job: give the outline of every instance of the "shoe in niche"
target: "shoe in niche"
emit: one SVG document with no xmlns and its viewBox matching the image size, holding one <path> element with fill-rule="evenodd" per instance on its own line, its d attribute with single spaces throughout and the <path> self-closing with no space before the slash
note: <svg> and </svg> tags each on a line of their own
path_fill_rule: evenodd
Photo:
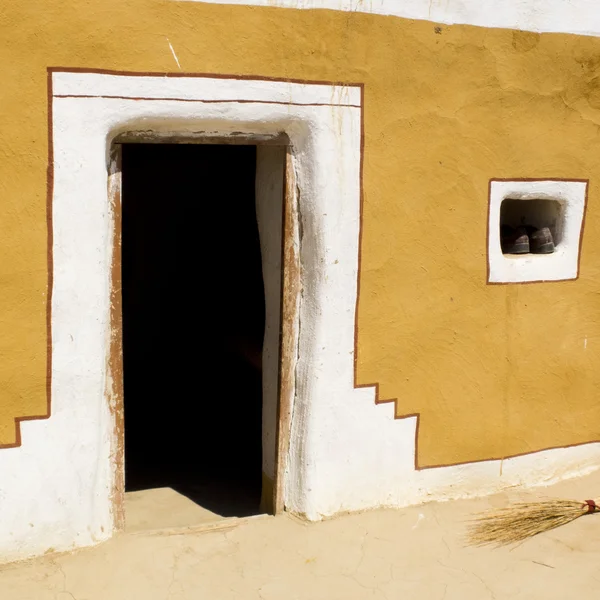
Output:
<svg viewBox="0 0 600 600">
<path fill-rule="evenodd" d="M 551 230 L 547 227 L 543 227 L 541 228 L 531 228 L 532 230 L 529 236 L 531 252 L 535 254 L 549 254 L 555 252 L 555 246 Z"/>
<path fill-rule="evenodd" d="M 502 252 L 505 254 L 525 254 L 530 252 L 530 239 L 528 235 L 527 230 L 523 227 L 514 228 L 506 225 L 501 225 L 501 242 Z"/>
</svg>

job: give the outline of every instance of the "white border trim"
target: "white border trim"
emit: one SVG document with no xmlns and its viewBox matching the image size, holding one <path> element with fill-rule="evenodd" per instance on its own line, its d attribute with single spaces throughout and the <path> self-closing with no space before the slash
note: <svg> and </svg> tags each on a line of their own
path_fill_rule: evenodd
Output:
<svg viewBox="0 0 600 600">
<path fill-rule="evenodd" d="M 187 1 L 217 4 L 263 6 L 299 9 L 324 9 L 402 17 L 409 19 L 424 20 L 446 24 L 462 24 L 493 28 L 504 28 L 540 32 L 559 32 L 596 36 L 600 35 L 600 13 L 594 0 L 504 0 L 500 2 L 496 0 L 189 0 Z"/>
<path fill-rule="evenodd" d="M 551 180 L 523 181 L 491 180 L 490 185 L 488 236 L 488 247 L 489 283 L 514 283 L 571 280 L 578 277 L 581 234 L 587 195 L 588 182 Z M 502 253 L 500 238 L 500 211 L 503 200 L 508 198 L 519 199 L 550 199 L 559 201 L 563 205 L 564 217 L 562 240 L 553 254 L 508 256 Z"/>
</svg>

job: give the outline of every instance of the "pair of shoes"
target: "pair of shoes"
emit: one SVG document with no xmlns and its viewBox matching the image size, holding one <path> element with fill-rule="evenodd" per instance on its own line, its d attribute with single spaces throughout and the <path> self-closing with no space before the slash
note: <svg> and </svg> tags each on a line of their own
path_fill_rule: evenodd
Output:
<svg viewBox="0 0 600 600">
<path fill-rule="evenodd" d="M 502 252 L 505 254 L 524 254 L 528 253 L 541 254 L 549 254 L 554 252 L 555 248 L 553 237 L 551 231 L 548 227 L 537 228 L 530 226 L 523 226 L 515 228 L 505 225 L 501 225 L 501 240 Z"/>
</svg>

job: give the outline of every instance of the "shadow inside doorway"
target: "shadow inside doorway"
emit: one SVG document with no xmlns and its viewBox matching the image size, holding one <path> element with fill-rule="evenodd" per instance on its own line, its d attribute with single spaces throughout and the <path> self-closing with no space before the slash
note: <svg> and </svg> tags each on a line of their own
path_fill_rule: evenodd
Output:
<svg viewBox="0 0 600 600">
<path fill-rule="evenodd" d="M 170 488 L 207 510 L 224 517 L 258 515 L 262 481 L 262 384 L 260 361 L 265 323 L 265 303 L 260 249 L 255 207 L 256 146 L 181 144 L 124 144 L 122 162 L 123 233 L 122 242 L 123 319 L 126 492 Z"/>
</svg>

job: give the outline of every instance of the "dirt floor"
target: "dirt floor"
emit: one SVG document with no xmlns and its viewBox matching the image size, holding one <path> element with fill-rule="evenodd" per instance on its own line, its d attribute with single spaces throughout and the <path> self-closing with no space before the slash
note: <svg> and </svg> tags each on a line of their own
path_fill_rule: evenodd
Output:
<svg viewBox="0 0 600 600">
<path fill-rule="evenodd" d="M 12 564 L 0 568 L 0 598 L 8 600 L 220 600 L 472 600 L 501 599 L 588 600 L 600 598 L 600 514 L 586 516 L 569 525 L 515 547 L 496 549 L 467 547 L 464 541 L 465 523 L 477 512 L 518 500 L 550 498 L 583 499 L 600 495 L 600 471 L 586 477 L 524 492 L 516 490 L 483 499 L 430 504 L 399 510 L 379 510 L 308 524 L 289 516 L 210 521 L 192 528 L 143 531 L 144 498 L 132 498 L 132 505 L 143 507 L 131 531 L 97 547 L 68 554 L 50 555 L 25 563 Z M 161 491 L 161 503 L 181 503 L 181 498 Z M 188 510 L 180 504 L 180 515 Z"/>
</svg>

